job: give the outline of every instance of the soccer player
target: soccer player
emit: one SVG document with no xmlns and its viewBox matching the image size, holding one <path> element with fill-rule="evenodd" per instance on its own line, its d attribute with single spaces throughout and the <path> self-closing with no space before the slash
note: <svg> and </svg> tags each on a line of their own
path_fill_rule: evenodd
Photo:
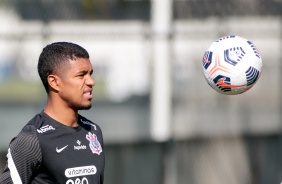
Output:
<svg viewBox="0 0 282 184">
<path fill-rule="evenodd" d="M 45 183 L 60 184 L 103 184 L 105 159 L 104 157 L 102 132 L 99 126 L 82 116 L 78 114 L 78 110 L 91 109 L 92 89 L 95 83 L 91 76 L 93 71 L 88 52 L 83 48 L 77 44 L 65 42 L 57 42 L 48 45 L 44 48 L 39 57 L 38 66 L 38 72 L 48 96 L 46 105 L 44 109 L 36 115 L 25 125 L 21 131 L 10 143 L 7 156 L 7 162 L 0 179 L 0 184 L 41 184 Z"/>
</svg>

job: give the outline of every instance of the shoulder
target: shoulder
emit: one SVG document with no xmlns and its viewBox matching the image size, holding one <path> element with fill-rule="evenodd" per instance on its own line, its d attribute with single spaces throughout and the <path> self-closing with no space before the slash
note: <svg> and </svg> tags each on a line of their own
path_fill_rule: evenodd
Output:
<svg viewBox="0 0 282 184">
<path fill-rule="evenodd" d="M 39 114 L 36 115 L 24 126 L 20 132 L 14 139 L 25 139 L 23 140 L 30 139 L 34 139 L 38 136 L 36 136 L 36 131 L 41 125 L 40 126 L 40 122 L 39 118 L 40 120 Z"/>
<path fill-rule="evenodd" d="M 40 151 L 40 147 L 39 140 L 37 135 L 38 131 L 41 131 L 41 129 L 44 123 L 44 118 L 40 115 L 42 114 L 36 114 L 22 129 L 18 134 L 17 136 L 12 139 L 10 143 L 10 147 L 11 151 L 15 151 L 25 152 L 36 151 L 34 152 Z"/>
<path fill-rule="evenodd" d="M 42 134 L 51 130 L 55 130 L 58 125 L 59 124 L 54 123 L 52 119 L 49 118 L 42 110 L 42 112 L 34 116 L 28 123 L 24 128 L 23 130 L 26 131 L 31 131 L 31 128 L 33 132 L 36 133 Z"/>
<path fill-rule="evenodd" d="M 40 127 L 44 126 L 44 122 L 48 121 L 47 120 L 47 119 L 42 112 L 40 113 L 35 115 L 27 124 L 23 129 L 24 131 L 24 129 L 26 130 L 30 130 L 30 128 L 37 129 L 42 128 Z"/>
<path fill-rule="evenodd" d="M 12 154 L 23 155 L 33 155 L 39 159 L 40 159 L 40 154 L 41 150 L 38 138 L 36 133 L 36 129 L 37 130 L 35 126 L 27 124 L 16 137 L 12 139 L 9 146 Z"/>
</svg>

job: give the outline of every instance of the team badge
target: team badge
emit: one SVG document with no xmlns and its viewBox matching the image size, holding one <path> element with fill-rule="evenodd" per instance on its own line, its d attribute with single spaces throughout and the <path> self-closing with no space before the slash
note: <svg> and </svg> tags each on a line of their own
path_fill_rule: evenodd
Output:
<svg viewBox="0 0 282 184">
<path fill-rule="evenodd" d="M 100 155 L 101 151 L 102 153 L 102 148 L 100 143 L 97 138 L 97 136 L 93 133 L 92 135 L 91 132 L 90 132 L 86 135 L 86 139 L 89 140 L 90 144 L 89 142 L 90 149 L 92 150 L 92 153 Z"/>
</svg>

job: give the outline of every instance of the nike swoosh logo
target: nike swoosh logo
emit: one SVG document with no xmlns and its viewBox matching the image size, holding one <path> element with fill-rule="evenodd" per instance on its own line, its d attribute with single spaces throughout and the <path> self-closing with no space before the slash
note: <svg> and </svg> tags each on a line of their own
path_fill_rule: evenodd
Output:
<svg viewBox="0 0 282 184">
<path fill-rule="evenodd" d="M 221 87 L 234 89 L 235 88 L 239 88 L 245 86 L 243 85 L 234 85 L 226 84 L 225 82 L 225 78 L 222 78 L 218 80 L 217 84 L 221 86 Z"/>
<path fill-rule="evenodd" d="M 65 146 L 59 149 L 56 147 L 56 152 L 59 153 L 63 151 L 64 149 L 68 147 L 68 145 Z"/>
</svg>

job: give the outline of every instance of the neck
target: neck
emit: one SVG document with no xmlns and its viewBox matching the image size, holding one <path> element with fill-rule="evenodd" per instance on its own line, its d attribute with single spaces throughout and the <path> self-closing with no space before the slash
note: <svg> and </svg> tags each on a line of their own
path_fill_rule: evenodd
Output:
<svg viewBox="0 0 282 184">
<path fill-rule="evenodd" d="M 53 103 L 51 99 L 49 98 L 47 102 L 47 104 L 45 108 L 44 107 L 44 112 L 51 117 L 57 121 L 67 126 L 74 127 L 78 126 L 78 111 L 76 110 L 70 109 L 72 108 L 65 106 L 67 105 L 60 105 L 60 103 Z"/>
</svg>

